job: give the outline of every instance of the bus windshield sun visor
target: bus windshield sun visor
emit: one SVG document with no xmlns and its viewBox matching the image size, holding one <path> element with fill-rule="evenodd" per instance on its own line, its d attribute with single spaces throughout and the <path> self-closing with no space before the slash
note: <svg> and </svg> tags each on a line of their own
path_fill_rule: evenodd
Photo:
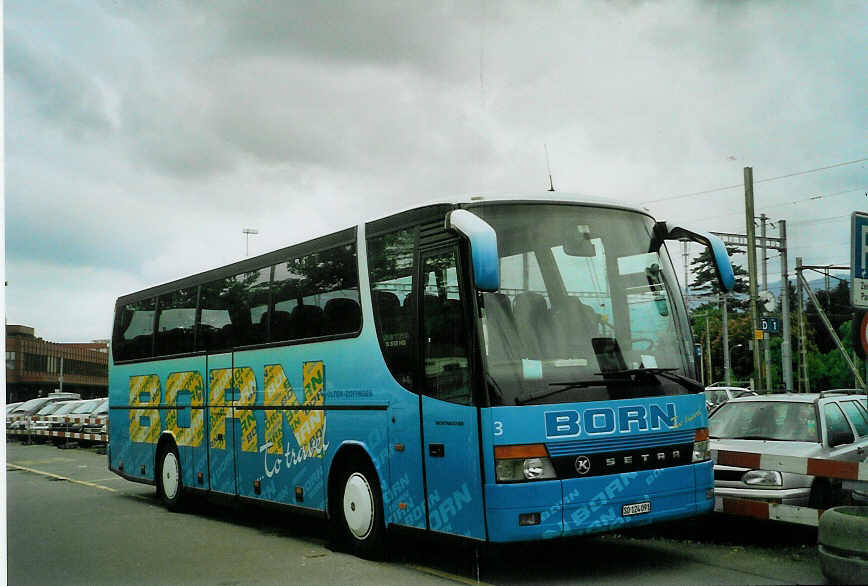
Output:
<svg viewBox="0 0 868 586">
<path fill-rule="evenodd" d="M 452 230 L 466 237 L 470 243 L 474 282 L 477 289 L 486 292 L 496 292 L 500 286 L 499 261 L 497 239 L 496 233 L 492 226 L 470 211 L 464 210 L 454 210 L 447 214 L 445 224 L 446 230 Z"/>
<path fill-rule="evenodd" d="M 651 251 L 656 252 L 665 240 L 687 240 L 699 243 L 711 250 L 718 281 L 722 289 L 726 292 L 731 291 L 735 284 L 735 278 L 726 248 L 722 240 L 713 234 L 706 232 L 699 232 L 676 226 L 671 228 L 666 222 L 660 221 L 655 224 L 651 246 Z"/>
</svg>

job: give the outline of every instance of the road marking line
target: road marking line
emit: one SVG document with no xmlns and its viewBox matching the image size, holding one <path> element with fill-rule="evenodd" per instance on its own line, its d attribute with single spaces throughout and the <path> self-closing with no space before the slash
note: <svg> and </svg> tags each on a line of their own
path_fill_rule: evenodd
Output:
<svg viewBox="0 0 868 586">
<path fill-rule="evenodd" d="M 7 468 L 11 467 L 11 468 L 25 471 L 45 476 L 67 481 L 85 486 L 96 488 L 112 492 L 118 492 L 118 490 L 116 489 L 89 482 L 74 479 L 31 468 L 25 467 L 10 463 L 7 463 Z"/>
<path fill-rule="evenodd" d="M 474 579 L 469 578 L 448 572 L 420 565 L 411 564 L 410 567 L 418 571 L 464 584 L 475 585 L 487 585 L 487 583 L 474 580 Z"/>
</svg>

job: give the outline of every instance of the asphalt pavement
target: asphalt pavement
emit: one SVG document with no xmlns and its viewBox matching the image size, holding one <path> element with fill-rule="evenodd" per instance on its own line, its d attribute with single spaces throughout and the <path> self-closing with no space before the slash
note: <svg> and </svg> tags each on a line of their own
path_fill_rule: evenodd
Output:
<svg viewBox="0 0 868 586">
<path fill-rule="evenodd" d="M 92 449 L 58 449 L 50 445 L 27 445 L 7 441 L 7 576 L 9 584 L 301 584 L 359 584 L 510 583 L 766 584 L 824 583 L 816 555 L 816 529 L 716 515 L 623 533 L 549 542 L 478 548 L 426 535 L 397 535 L 391 539 L 389 560 L 380 562 L 367 561 L 327 548 L 325 522 L 278 509 L 218 504 L 199 497 L 182 513 L 170 513 L 161 506 L 151 486 L 128 482 L 107 470 L 105 456 Z"/>
</svg>

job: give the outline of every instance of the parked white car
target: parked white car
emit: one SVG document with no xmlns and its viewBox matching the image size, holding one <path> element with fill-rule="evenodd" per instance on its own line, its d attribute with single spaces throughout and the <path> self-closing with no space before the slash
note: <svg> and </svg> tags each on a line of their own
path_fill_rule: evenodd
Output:
<svg viewBox="0 0 868 586">
<path fill-rule="evenodd" d="M 731 399 L 746 396 L 755 396 L 758 394 L 749 389 L 740 387 L 720 386 L 710 386 L 705 388 L 706 406 L 709 413 Z"/>
<path fill-rule="evenodd" d="M 864 461 L 868 452 L 868 408 L 865 395 L 846 390 L 806 394 L 777 394 L 734 398 L 718 408 L 709 418 L 710 447 L 714 456 L 718 450 L 854 461 Z M 714 465 L 715 493 L 721 496 L 755 499 L 771 502 L 826 508 L 840 503 L 845 497 L 841 481 L 785 472 Z"/>
</svg>

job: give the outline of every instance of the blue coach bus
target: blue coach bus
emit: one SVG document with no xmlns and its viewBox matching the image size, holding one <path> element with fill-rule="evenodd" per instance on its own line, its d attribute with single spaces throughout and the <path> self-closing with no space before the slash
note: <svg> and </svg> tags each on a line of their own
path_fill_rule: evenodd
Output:
<svg viewBox="0 0 868 586">
<path fill-rule="evenodd" d="M 116 302 L 110 368 L 110 469 L 128 480 L 153 484 L 167 507 L 178 507 L 187 493 L 200 492 L 281 504 L 328 518 L 335 539 L 356 555 L 377 555 L 387 529 L 404 527 L 492 542 L 535 540 L 594 532 L 700 514 L 713 509 L 713 485 L 704 397 L 696 376 L 688 318 L 664 241 L 688 238 L 712 248 L 722 288 L 731 289 L 734 279 L 725 249 L 718 238 L 657 222 L 643 210 L 610 201 L 548 193 L 522 197 L 466 197 L 420 206 L 326 236 L 118 298 Z"/>
</svg>

